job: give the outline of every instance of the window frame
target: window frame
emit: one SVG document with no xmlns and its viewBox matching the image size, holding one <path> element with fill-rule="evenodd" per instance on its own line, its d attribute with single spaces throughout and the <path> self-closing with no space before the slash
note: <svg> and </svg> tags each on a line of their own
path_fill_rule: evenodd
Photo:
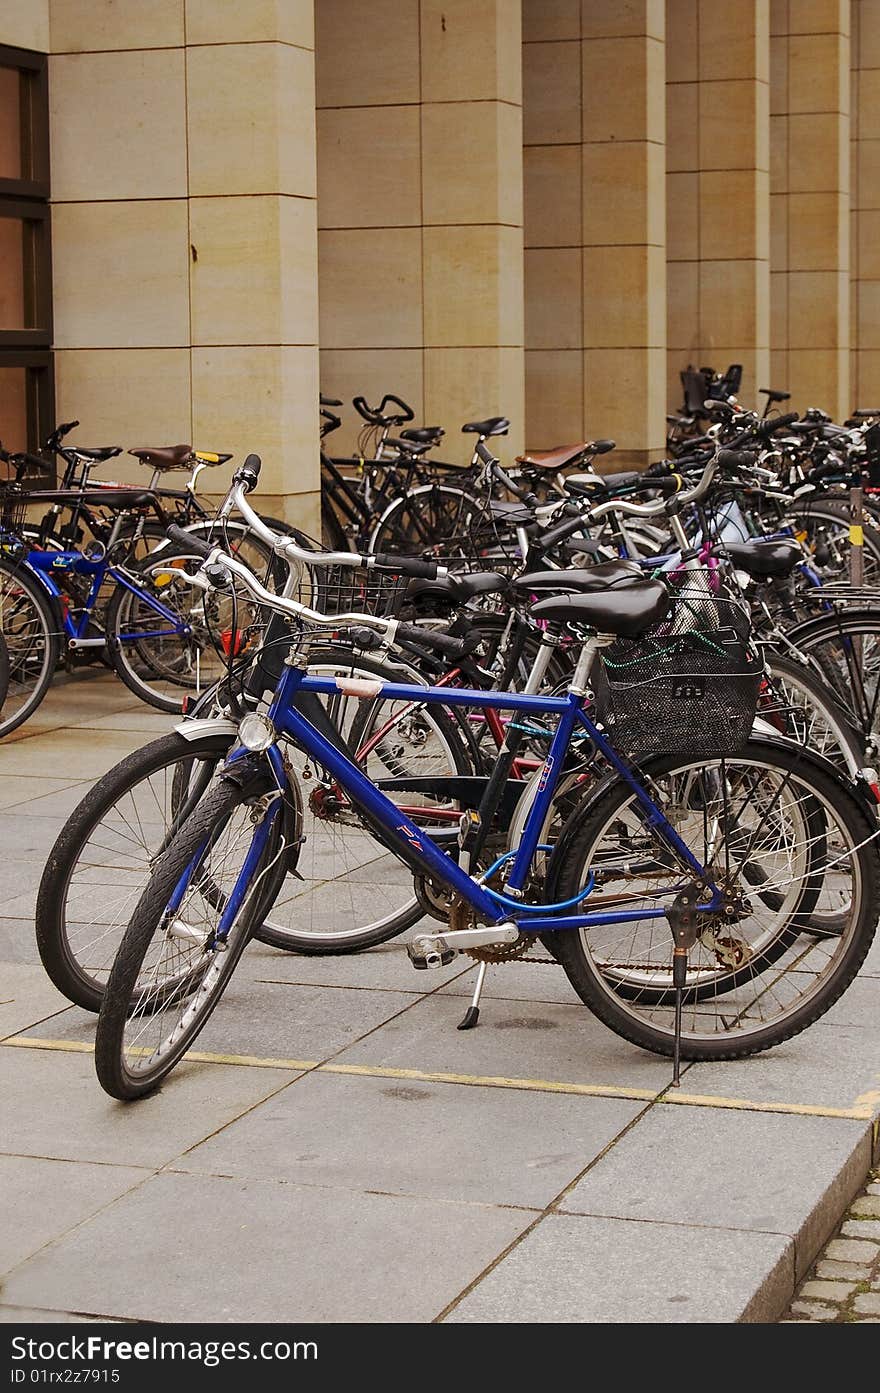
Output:
<svg viewBox="0 0 880 1393">
<path fill-rule="evenodd" d="M 46 54 L 0 44 L 0 67 L 16 69 L 21 76 L 20 123 L 22 146 L 22 179 L 0 178 L 0 216 L 23 221 L 24 318 L 34 326 L 0 330 L 0 367 L 25 369 L 26 378 L 27 449 L 36 452 L 54 426 L 55 409 L 53 339 L 51 232 L 49 142 L 48 63 Z"/>
</svg>

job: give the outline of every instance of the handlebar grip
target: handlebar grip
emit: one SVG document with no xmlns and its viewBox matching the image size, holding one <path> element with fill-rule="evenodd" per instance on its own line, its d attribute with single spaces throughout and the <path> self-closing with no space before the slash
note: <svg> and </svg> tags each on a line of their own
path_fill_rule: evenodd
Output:
<svg viewBox="0 0 880 1393">
<path fill-rule="evenodd" d="M 65 435 L 80 425 L 78 419 L 70 422 L 59 425 L 56 430 L 55 434 L 59 437 Z"/>
<path fill-rule="evenodd" d="M 533 491 L 523 488 L 516 484 L 498 462 L 494 460 L 493 469 L 494 474 L 507 490 L 522 501 L 528 508 L 533 509 L 538 506 L 539 500 Z"/>
<path fill-rule="evenodd" d="M 754 465 L 758 456 L 756 450 L 720 449 L 718 457 L 718 464 L 719 468 L 740 469 L 746 469 Z"/>
<path fill-rule="evenodd" d="M 538 539 L 538 543 L 543 550 L 550 550 L 561 542 L 584 528 L 585 522 L 583 515 L 578 512 L 577 516 L 567 518 L 564 522 L 551 529 Z"/>
<path fill-rule="evenodd" d="M 377 410 L 377 415 L 384 419 L 386 414 L 386 407 L 389 402 L 396 404 L 404 414 L 404 421 L 414 420 L 414 413 L 412 408 L 404 401 L 400 398 L 392 394 L 386 394 Z"/>
<path fill-rule="evenodd" d="M 198 537 L 171 523 L 166 529 L 166 537 L 173 543 L 188 552 L 205 558 L 209 556 L 214 548 Z"/>
<path fill-rule="evenodd" d="M 778 431 L 800 420 L 799 412 L 791 412 L 780 416 L 768 419 L 760 424 L 752 433 L 756 438 L 762 439 L 767 438 Z"/>
<path fill-rule="evenodd" d="M 232 482 L 244 484 L 247 492 L 253 491 L 258 481 L 261 469 L 261 460 L 259 456 L 253 453 L 248 455 L 241 466 L 235 472 Z"/>
<path fill-rule="evenodd" d="M 646 478 L 651 478 L 655 479 L 659 478 L 668 477 L 673 471 L 673 464 L 669 461 L 663 460 L 650 465 L 644 472 Z"/>
<path fill-rule="evenodd" d="M 418 558 L 402 557 L 386 554 L 376 554 L 373 559 L 375 567 L 411 577 L 433 580 L 437 578 L 438 566 L 436 562 L 426 561 Z"/>
<path fill-rule="evenodd" d="M 481 635 L 476 631 L 462 637 L 456 637 L 440 632 L 412 625 L 397 624 L 396 640 L 414 643 L 426 647 L 453 659 L 461 658 L 474 651 L 480 646 Z"/>
</svg>

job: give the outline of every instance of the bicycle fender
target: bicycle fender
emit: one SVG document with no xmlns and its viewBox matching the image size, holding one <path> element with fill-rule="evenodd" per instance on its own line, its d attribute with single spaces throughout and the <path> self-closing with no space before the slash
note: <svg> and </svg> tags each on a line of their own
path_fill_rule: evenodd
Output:
<svg viewBox="0 0 880 1393">
<path fill-rule="evenodd" d="M 191 719 L 182 721 L 174 726 L 174 732 L 180 734 L 186 741 L 196 741 L 207 735 L 229 735 L 231 740 L 237 733 L 237 723 L 228 718 L 218 717 L 214 718 Z"/>
</svg>

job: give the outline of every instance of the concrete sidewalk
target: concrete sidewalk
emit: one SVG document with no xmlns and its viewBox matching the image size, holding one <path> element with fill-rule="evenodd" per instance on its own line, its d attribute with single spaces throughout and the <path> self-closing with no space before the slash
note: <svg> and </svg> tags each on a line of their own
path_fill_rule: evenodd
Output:
<svg viewBox="0 0 880 1393">
<path fill-rule="evenodd" d="M 732 1322 L 777 1320 L 869 1169 L 880 1110 L 880 938 L 857 980 L 829 1015 L 793 1041 L 751 1061 L 687 1066 L 680 1091 L 669 1093 L 670 1064 L 620 1041 L 587 1012 L 556 965 L 512 964 L 490 970 L 479 1028 L 457 1033 L 476 970 L 462 956 L 439 974 L 415 974 L 399 944 L 344 958 L 303 958 L 252 944 L 192 1057 L 150 1098 L 130 1107 L 114 1103 L 98 1088 L 91 1055 L 95 1018 L 69 1005 L 47 982 L 33 944 L 33 904 L 46 855 L 66 817 L 98 774 L 174 722 L 138 704 L 110 675 L 82 676 L 52 692 L 41 713 L 0 749 L 0 1040 L 0 1175 L 7 1217 L 0 1238 L 0 1318 L 9 1322 L 95 1319 L 417 1322 Z"/>
</svg>

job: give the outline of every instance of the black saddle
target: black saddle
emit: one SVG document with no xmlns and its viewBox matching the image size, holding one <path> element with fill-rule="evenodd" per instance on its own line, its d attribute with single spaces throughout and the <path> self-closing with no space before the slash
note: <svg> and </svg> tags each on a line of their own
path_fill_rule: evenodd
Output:
<svg viewBox="0 0 880 1393">
<path fill-rule="evenodd" d="M 528 593 L 548 592 L 558 595 L 564 593 L 592 593 L 644 581 L 644 571 L 636 564 L 627 560 L 614 560 L 586 568 L 573 568 L 566 570 L 551 570 L 532 572 L 514 579 L 512 583 L 516 589 Z"/>
<path fill-rule="evenodd" d="M 643 475 L 635 471 L 610 473 L 592 478 L 588 477 L 570 476 L 566 481 L 566 487 L 573 493 L 587 494 L 599 490 L 614 490 L 638 484 L 642 487 L 650 487 L 650 481 L 645 479 Z"/>
<path fill-rule="evenodd" d="M 437 443 L 444 435 L 444 429 L 438 426 L 405 429 L 400 432 L 401 439 L 420 444 L 431 445 Z"/>
<path fill-rule="evenodd" d="M 768 578 L 788 575 L 799 561 L 803 559 L 803 553 L 797 543 L 785 540 L 758 540 L 745 543 L 725 543 L 726 549 L 735 566 L 755 577 Z"/>
<path fill-rule="evenodd" d="M 434 442 L 432 441 L 422 443 L 404 438 L 404 433 L 401 433 L 401 438 L 388 437 L 384 443 L 388 446 L 398 449 L 405 454 L 414 458 L 419 457 L 429 450 Z"/>
<path fill-rule="evenodd" d="M 658 581 L 643 581 L 642 583 L 614 588 L 597 593 L 565 595 L 540 600 L 531 607 L 531 614 L 536 619 L 544 619 L 555 624 L 582 624 L 600 633 L 632 638 L 636 638 L 662 619 L 669 607 L 669 595 L 665 585 Z"/>
<path fill-rule="evenodd" d="M 480 594 L 500 593 L 506 590 L 509 578 L 499 572 L 474 572 L 454 575 L 432 580 L 422 579 L 413 579 L 408 582 L 405 593 L 408 601 L 422 605 L 436 603 L 458 605 Z"/>
<path fill-rule="evenodd" d="M 118 456 L 122 453 L 122 447 L 117 446 L 99 447 L 88 447 L 76 446 L 72 447 L 78 455 L 87 458 L 96 462 L 102 462 Z"/>
<path fill-rule="evenodd" d="M 462 433 L 475 433 L 487 437 L 507 433 L 510 423 L 508 419 L 503 417 L 497 417 L 479 421 L 471 422 L 462 426 Z"/>
</svg>

